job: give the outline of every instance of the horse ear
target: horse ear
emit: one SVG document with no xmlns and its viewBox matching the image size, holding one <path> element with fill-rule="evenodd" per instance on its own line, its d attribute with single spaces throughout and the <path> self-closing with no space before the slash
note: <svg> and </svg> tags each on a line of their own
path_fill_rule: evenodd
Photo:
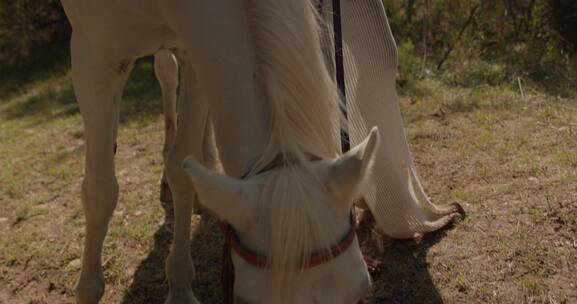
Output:
<svg viewBox="0 0 577 304">
<path fill-rule="evenodd" d="M 364 182 L 370 178 L 370 176 L 380 138 L 379 132 L 377 127 L 373 127 L 369 135 L 365 140 L 349 151 L 337 159 L 330 165 L 329 176 L 329 188 L 337 198 L 346 198 L 348 202 L 352 203 L 363 187 Z"/>
<path fill-rule="evenodd" d="M 206 168 L 189 156 L 188 158 L 183 161 L 183 167 L 190 178 L 195 188 L 197 194 L 202 205 L 214 212 L 222 219 L 237 227 L 244 225 L 251 219 L 254 211 L 253 206 L 246 194 L 244 181 L 238 180 L 215 172 Z"/>
</svg>

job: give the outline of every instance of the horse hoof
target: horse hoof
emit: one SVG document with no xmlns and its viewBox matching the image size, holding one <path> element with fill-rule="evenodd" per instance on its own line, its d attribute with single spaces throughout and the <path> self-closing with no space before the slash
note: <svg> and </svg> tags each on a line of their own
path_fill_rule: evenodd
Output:
<svg viewBox="0 0 577 304">
<path fill-rule="evenodd" d="M 463 207 L 459 203 L 455 202 L 453 203 L 451 203 L 451 205 L 455 211 L 455 212 L 459 213 L 461 217 L 465 217 L 466 216 L 466 212 Z"/>
<path fill-rule="evenodd" d="M 79 280 L 75 290 L 76 296 L 76 304 L 95 304 L 99 303 L 104 293 L 105 286 L 104 279 L 101 275 L 97 276 L 99 277 L 86 280 Z"/>
<path fill-rule="evenodd" d="M 160 201 L 164 203 L 173 203 L 173 199 L 170 187 L 166 181 L 162 181 L 160 187 Z"/>
</svg>

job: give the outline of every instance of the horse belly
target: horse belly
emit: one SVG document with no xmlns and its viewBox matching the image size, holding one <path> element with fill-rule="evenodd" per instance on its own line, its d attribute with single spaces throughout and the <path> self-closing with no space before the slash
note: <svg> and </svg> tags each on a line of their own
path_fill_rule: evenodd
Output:
<svg viewBox="0 0 577 304">
<path fill-rule="evenodd" d="M 175 33 L 168 26 L 164 25 L 156 8 L 156 1 L 152 0 L 142 1 L 119 1 L 63 0 L 62 2 L 69 20 L 74 31 L 82 36 L 85 41 L 92 47 L 107 57 L 120 58 L 133 58 L 151 54 L 162 48 L 169 48 L 178 47 L 178 40 Z"/>
</svg>

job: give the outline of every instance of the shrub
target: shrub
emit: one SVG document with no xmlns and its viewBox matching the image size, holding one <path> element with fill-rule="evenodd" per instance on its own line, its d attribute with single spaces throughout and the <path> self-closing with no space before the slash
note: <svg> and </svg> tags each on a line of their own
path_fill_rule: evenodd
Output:
<svg viewBox="0 0 577 304">
<path fill-rule="evenodd" d="M 63 10 L 58 0 L 0 0 L 0 60 L 15 61 L 29 54 L 30 50 L 35 47 L 51 43 L 55 41 L 69 36 L 70 29 Z"/>
</svg>

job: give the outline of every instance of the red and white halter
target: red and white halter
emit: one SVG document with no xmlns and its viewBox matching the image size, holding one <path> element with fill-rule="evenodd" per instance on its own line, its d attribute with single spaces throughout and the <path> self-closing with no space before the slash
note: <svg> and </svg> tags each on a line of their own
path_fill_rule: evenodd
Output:
<svg viewBox="0 0 577 304">
<path fill-rule="evenodd" d="M 232 226 L 227 223 L 223 222 L 219 225 L 224 236 L 224 240 L 222 256 L 222 263 L 221 282 L 223 290 L 223 304 L 234 304 L 234 283 L 235 279 L 234 266 L 231 255 L 233 251 L 244 260 L 248 263 L 258 268 L 265 269 L 268 267 L 268 261 L 266 256 L 259 255 L 242 244 Z M 303 259 L 299 270 L 306 270 L 323 264 L 337 257 L 348 249 L 355 239 L 356 233 L 356 222 L 351 211 L 350 219 L 351 225 L 348 231 L 337 244 L 326 250 L 317 252 Z"/>
<path fill-rule="evenodd" d="M 244 260 L 248 263 L 258 268 L 265 269 L 269 266 L 267 257 L 256 253 L 242 243 L 234 229 L 229 223 L 221 222 L 220 227 L 224 237 L 224 241 L 222 255 L 222 263 L 221 282 L 223 290 L 224 304 L 234 304 L 234 281 L 235 279 L 234 266 L 231 255 L 233 251 Z M 300 263 L 299 270 L 304 270 L 312 268 L 325 263 L 337 257 L 348 249 L 353 242 L 356 235 L 356 222 L 352 209 L 350 215 L 350 227 L 346 234 L 342 237 L 338 243 L 325 250 L 317 252 L 307 257 L 303 257 L 302 263 Z M 294 164 L 294 161 L 284 159 L 278 156 L 275 160 L 257 173 L 257 175 L 264 173 L 287 164 Z M 319 158 L 310 154 L 310 160 L 315 161 L 322 160 Z M 248 173 L 241 178 L 247 178 Z"/>
</svg>

